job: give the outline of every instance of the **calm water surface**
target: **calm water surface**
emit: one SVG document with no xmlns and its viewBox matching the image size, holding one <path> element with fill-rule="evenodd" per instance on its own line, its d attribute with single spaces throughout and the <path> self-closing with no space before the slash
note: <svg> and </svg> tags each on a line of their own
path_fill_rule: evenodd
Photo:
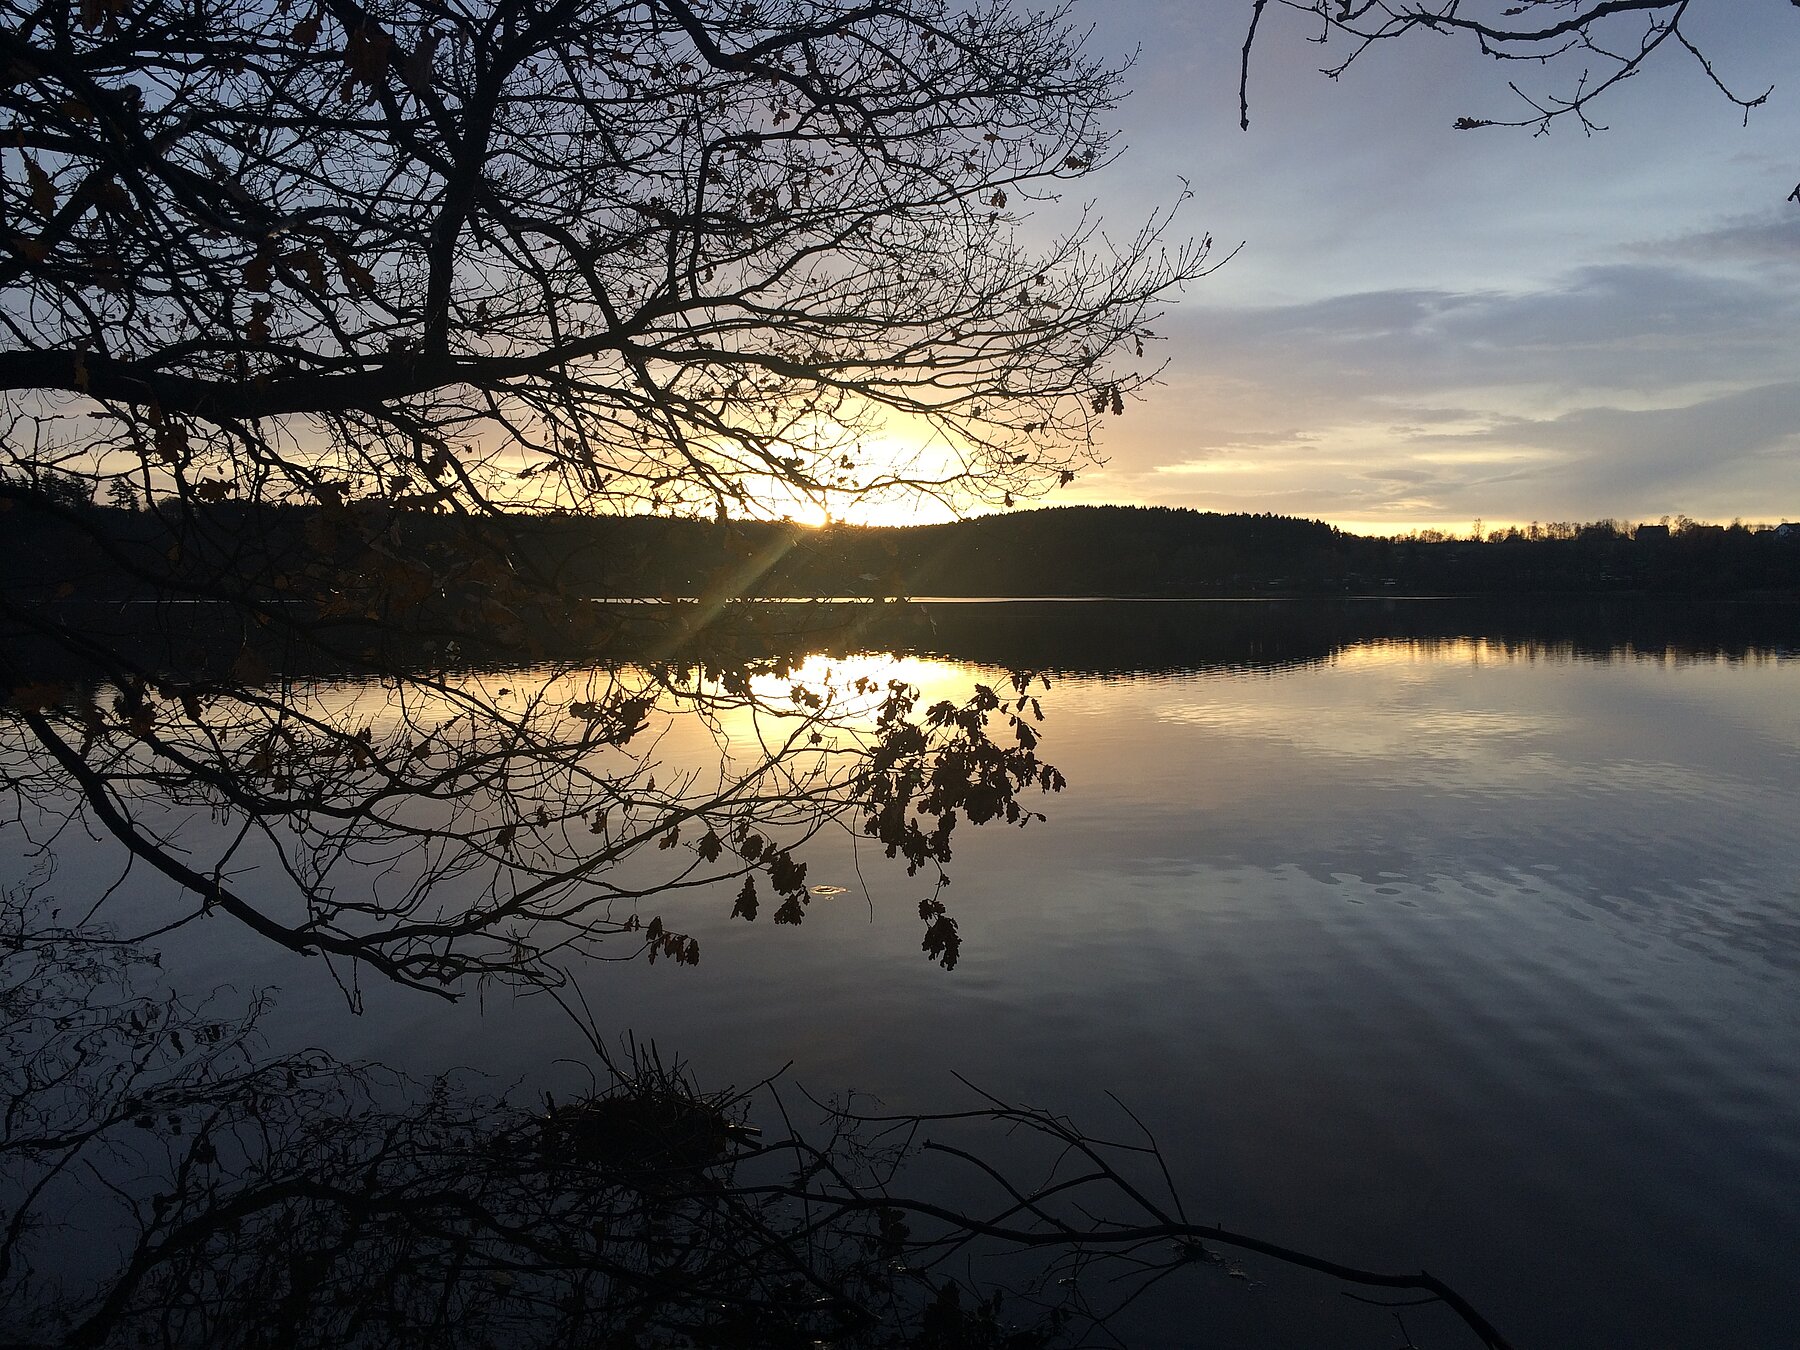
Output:
<svg viewBox="0 0 1800 1350">
<path fill-rule="evenodd" d="M 1401 634 L 1335 640 L 1296 656 L 1112 661 L 1088 652 L 1048 692 L 1045 752 L 1071 783 L 1026 830 L 962 830 L 947 898 L 962 927 L 963 961 L 948 973 L 922 958 L 915 904 L 927 888 L 845 833 L 814 846 L 809 881 L 846 886 L 795 930 L 728 922 L 729 894 L 677 902 L 705 955 L 698 971 L 620 963 L 582 972 L 579 982 L 603 1024 L 633 1028 L 690 1058 L 703 1081 L 747 1083 L 783 1067 L 820 1094 L 859 1087 L 902 1109 L 962 1104 L 955 1071 L 993 1092 L 1111 1126 L 1115 1091 L 1158 1135 L 1193 1215 L 1365 1266 L 1429 1270 L 1458 1286 L 1521 1347 L 1800 1345 L 1800 666 L 1771 643 L 1701 656 L 1469 636 Z M 490 998 L 478 1009 L 372 989 L 368 1014 L 351 1019 L 314 964 L 266 952 L 219 922 L 168 959 L 181 978 L 283 985 L 277 1046 L 308 1040 L 429 1071 L 461 1064 L 530 1084 L 568 1081 L 580 1046 L 542 1003 Z M 1185 1343 L 1210 1328 L 1233 1345 L 1400 1344 L 1391 1316 L 1368 1308 L 1337 1331 L 1343 1301 L 1253 1266 L 1254 1286 L 1199 1271 L 1133 1329 L 1144 1343 Z M 934 689 L 995 677 L 987 666 L 908 657 L 900 674 Z M 1425 1345 L 1462 1344 L 1447 1324 L 1408 1309 L 1407 1328 Z M 838 670 L 887 670 L 876 658 L 839 658 Z"/>
</svg>

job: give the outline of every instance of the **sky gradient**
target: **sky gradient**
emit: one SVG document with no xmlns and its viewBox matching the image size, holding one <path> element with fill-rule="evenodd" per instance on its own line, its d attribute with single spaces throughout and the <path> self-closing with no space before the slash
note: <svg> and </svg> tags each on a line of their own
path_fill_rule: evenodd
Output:
<svg viewBox="0 0 1800 1350">
<path fill-rule="evenodd" d="M 1728 84 L 1771 97 L 1745 121 L 1687 54 L 1672 50 L 1597 106 L 1602 135 L 1559 124 L 1546 136 L 1512 129 L 1453 130 L 1455 118 L 1517 115 L 1509 74 L 1537 92 L 1565 89 L 1578 70 L 1501 69 L 1466 43 L 1425 35 L 1372 50 L 1336 83 L 1317 73 L 1333 54 L 1299 16 L 1270 7 L 1252 66 L 1249 131 L 1237 129 L 1237 67 L 1249 0 L 1111 0 L 1082 9 L 1098 51 L 1137 55 L 1120 121 L 1128 152 L 1095 183 L 1095 201 L 1122 228 L 1191 186 L 1183 229 L 1244 247 L 1228 265 L 1191 288 L 1158 324 L 1165 383 L 1106 430 L 1106 464 L 1051 500 L 1129 502 L 1314 516 L 1363 533 L 1613 517 L 1650 521 L 1666 514 L 1771 522 L 1800 515 L 1800 206 L 1784 200 L 1800 177 L 1800 12 L 1785 0 L 1697 0 L 1690 28 Z"/>
</svg>

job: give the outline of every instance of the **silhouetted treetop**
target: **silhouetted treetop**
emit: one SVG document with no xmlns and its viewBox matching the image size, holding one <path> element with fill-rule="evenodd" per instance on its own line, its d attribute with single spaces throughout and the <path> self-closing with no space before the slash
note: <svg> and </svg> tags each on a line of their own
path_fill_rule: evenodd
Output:
<svg viewBox="0 0 1800 1350">
<path fill-rule="evenodd" d="M 373 497 L 418 508 L 494 500 L 622 509 L 627 503 L 754 509 L 773 491 L 783 501 L 914 487 L 997 499 L 1040 491 L 1086 459 L 1092 423 L 1137 388 L 1154 300 L 1202 268 L 1203 248 L 1159 249 L 1160 220 L 1092 254 L 1093 218 L 1031 248 L 1017 238 L 1018 210 L 1108 161 L 1119 71 L 1087 54 L 1065 15 L 934 0 L 629 0 L 318 0 L 91 0 L 83 5 L 0 3 L 5 118 L 2 389 L 12 392 L 9 458 L 134 479 L 160 493 L 292 492 L 323 501 Z M 892 416 L 919 419 L 908 435 L 944 448 L 928 467 L 858 448 Z M 51 420 L 76 411 L 79 432 Z"/>
</svg>

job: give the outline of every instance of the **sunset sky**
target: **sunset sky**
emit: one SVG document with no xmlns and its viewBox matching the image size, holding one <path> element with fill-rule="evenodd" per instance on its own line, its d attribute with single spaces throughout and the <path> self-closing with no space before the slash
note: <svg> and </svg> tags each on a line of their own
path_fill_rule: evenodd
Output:
<svg viewBox="0 0 1800 1350">
<path fill-rule="evenodd" d="M 1237 63 L 1250 4 L 1229 0 L 1111 0 L 1085 8 L 1097 51 L 1138 54 L 1121 120 L 1129 152 L 1093 186 L 1100 208 L 1123 228 L 1192 184 L 1185 229 L 1244 249 L 1163 316 L 1166 385 L 1107 429 L 1107 465 L 1051 500 L 1134 502 L 1303 515 L 1370 532 L 1606 517 L 1800 518 L 1800 206 L 1784 201 L 1800 176 L 1800 13 L 1786 0 L 1701 0 L 1690 25 L 1723 79 L 1742 92 L 1775 91 L 1747 125 L 1686 53 L 1670 51 L 1598 107 L 1605 134 L 1451 129 L 1454 118 L 1517 116 L 1508 74 L 1535 92 L 1565 91 L 1578 71 L 1496 66 L 1462 42 L 1421 37 L 1372 51 L 1335 84 L 1316 72 L 1339 47 L 1315 46 L 1301 17 L 1270 7 L 1252 71 L 1250 130 L 1237 130 Z"/>
</svg>

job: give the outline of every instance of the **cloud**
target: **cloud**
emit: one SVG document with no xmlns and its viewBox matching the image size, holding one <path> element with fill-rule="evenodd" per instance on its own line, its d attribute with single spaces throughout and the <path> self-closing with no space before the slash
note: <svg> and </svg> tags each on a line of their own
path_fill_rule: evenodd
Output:
<svg viewBox="0 0 1800 1350">
<path fill-rule="evenodd" d="M 1791 290 L 1677 264 L 1621 263 L 1578 268 L 1549 287 L 1531 291 L 1461 293 L 1429 290 L 1389 290 L 1338 296 L 1303 304 L 1255 309 L 1188 308 L 1176 316 L 1186 339 L 1202 352 L 1211 372 L 1266 383 L 1278 374 L 1288 388 L 1327 390 L 1341 397 L 1377 393 L 1388 399 L 1461 389 L 1537 386 L 1567 391 L 1607 389 L 1646 394 L 1710 380 L 1768 377 L 1793 365 L 1795 331 L 1800 328 L 1800 297 Z"/>
<path fill-rule="evenodd" d="M 1470 291 L 1405 288 L 1350 293 L 1298 303 L 1184 308 L 1163 325 L 1189 354 L 1165 390 L 1119 427 L 1110 465 L 1089 487 L 1130 499 L 1363 520 L 1412 514 L 1445 520 L 1563 518 L 1674 511 L 1728 516 L 1753 510 L 1791 513 L 1800 493 L 1793 429 L 1800 428 L 1800 286 L 1770 284 L 1685 261 L 1636 259 L 1575 268 L 1540 287 Z"/>
<path fill-rule="evenodd" d="M 1168 384 L 1107 429 L 1108 467 L 1080 483 L 1088 495 L 1226 509 L 1279 510 L 1336 520 L 1442 523 L 1573 518 L 1650 509 L 1722 515 L 1800 511 L 1792 448 L 1780 435 L 1788 382 L 1800 377 L 1800 209 L 1779 204 L 1791 187 L 1800 102 L 1783 91 L 1744 121 L 1682 53 L 1607 95 L 1604 137 L 1561 126 L 1550 137 L 1450 130 L 1455 115 L 1503 112 L 1513 71 L 1460 42 L 1378 44 L 1343 81 L 1322 80 L 1304 14 L 1270 6 L 1251 71 L 1251 131 L 1235 132 L 1244 8 L 1179 0 L 1114 0 L 1096 38 L 1141 47 L 1121 125 L 1132 150 L 1094 200 L 1111 213 L 1163 203 L 1176 173 L 1196 194 L 1183 224 L 1248 244 L 1240 256 L 1157 319 Z M 1722 78 L 1756 91 L 1785 75 L 1796 10 L 1781 0 L 1713 6 L 1705 39 Z"/>
<path fill-rule="evenodd" d="M 1728 490 L 1755 490 L 1761 504 L 1779 512 L 1800 490 L 1800 384 L 1790 381 L 1751 388 L 1677 407 L 1648 410 L 1590 406 L 1548 419 L 1511 419 L 1482 432 L 1438 440 L 1447 445 L 1485 444 L 1551 453 L 1535 475 L 1557 495 L 1580 501 L 1625 494 L 1640 502 L 1667 501 L 1674 509 L 1693 509 L 1689 500 L 1719 498 Z"/>
<path fill-rule="evenodd" d="M 1768 212 L 1734 217 L 1719 225 L 1637 245 L 1632 251 L 1641 257 L 1670 258 L 1709 264 L 1731 263 L 1772 264 L 1800 267 L 1800 216 L 1790 206 L 1778 212 Z"/>
</svg>

